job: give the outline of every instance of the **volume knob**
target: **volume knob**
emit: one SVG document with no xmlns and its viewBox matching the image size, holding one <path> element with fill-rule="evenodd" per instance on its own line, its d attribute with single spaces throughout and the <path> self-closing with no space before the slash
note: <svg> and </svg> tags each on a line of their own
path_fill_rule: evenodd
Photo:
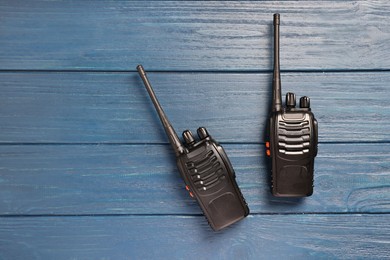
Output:
<svg viewBox="0 0 390 260">
<path fill-rule="evenodd" d="M 205 127 L 199 127 L 197 130 L 198 135 L 200 139 L 203 139 L 208 137 L 209 135 Z"/>
<path fill-rule="evenodd" d="M 304 96 L 300 98 L 300 108 L 310 108 L 310 98 L 306 96 Z"/>
</svg>

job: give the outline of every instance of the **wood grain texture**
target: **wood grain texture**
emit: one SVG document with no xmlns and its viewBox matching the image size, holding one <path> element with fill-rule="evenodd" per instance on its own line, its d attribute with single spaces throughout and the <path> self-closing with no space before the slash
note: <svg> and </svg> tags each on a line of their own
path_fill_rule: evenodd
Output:
<svg viewBox="0 0 390 260">
<path fill-rule="evenodd" d="M 387 259 L 389 254 L 390 215 L 264 215 L 251 216 L 231 227 L 217 233 L 213 233 L 202 216 L 190 217 L 168 216 L 78 217 L 2 218 L 0 222 L 0 258 L 25 259 L 151 259 L 298 259 Z"/>
<path fill-rule="evenodd" d="M 390 112 L 388 99 L 390 95 L 390 2 L 385 0 L 371 1 L 103 1 L 20 0 L 0 2 L 0 259 L 294 259 L 388 259 L 390 251 Z M 272 61 L 272 15 L 275 11 L 281 13 L 281 61 L 283 91 L 311 97 L 313 110 L 319 122 L 319 151 L 316 164 L 314 196 L 300 200 L 276 198 L 270 195 L 267 164 L 264 157 L 263 134 L 269 109 Z M 203 126 L 224 146 L 235 168 L 238 182 L 252 212 L 247 218 L 221 232 L 212 232 L 196 203 L 188 195 L 175 165 L 174 157 L 158 118 L 135 70 L 138 63 L 145 65 L 160 101 L 178 132 Z"/>
<path fill-rule="evenodd" d="M 182 214 L 186 215 L 201 214 L 199 207 L 194 200 L 190 198 L 179 175 L 176 167 L 173 153 L 168 145 L 44 145 L 12 146 L 2 145 L 0 149 L 0 215 L 70 215 L 123 214 Z M 390 144 L 322 144 L 319 148 L 319 154 L 316 160 L 315 187 L 313 196 L 300 200 L 296 199 L 276 198 L 270 195 L 268 178 L 269 172 L 266 167 L 263 148 L 259 145 L 224 145 L 235 169 L 238 183 L 249 206 L 252 213 L 325 213 L 334 212 L 390 213 Z"/>
<path fill-rule="evenodd" d="M 282 69 L 295 70 L 390 69 L 390 27 L 390 5 L 388 1 L 250 1 L 214 1 L 210 2 L 176 1 L 31 1 L 3 1 L 0 5 L 0 69 L 35 70 L 135 70 L 135 64 L 142 63 L 152 70 L 176 71 L 211 70 L 215 71 L 238 70 L 271 70 L 271 43 L 272 13 L 281 12 L 281 51 Z"/>
<path fill-rule="evenodd" d="M 0 74 L 1 87 L 0 106 L 0 143 L 167 143 L 167 139 L 156 113 L 137 73 L 4 73 Z M 220 142 L 257 143 L 263 142 L 263 134 L 267 120 L 271 97 L 271 74 L 238 73 L 148 73 L 161 104 L 178 133 L 188 128 L 194 131 L 200 126 L 206 126 L 212 135 Z M 390 140 L 390 108 L 388 100 L 390 76 L 390 72 L 373 72 L 371 73 L 282 73 L 283 93 L 288 91 L 295 92 L 297 96 L 308 95 L 311 99 L 311 105 L 319 123 L 319 142 L 374 142 Z"/>
</svg>

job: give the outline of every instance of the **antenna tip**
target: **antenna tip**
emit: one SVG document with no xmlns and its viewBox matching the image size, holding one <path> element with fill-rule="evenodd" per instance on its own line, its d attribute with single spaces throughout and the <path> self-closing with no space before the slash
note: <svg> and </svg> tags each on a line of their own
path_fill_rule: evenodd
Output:
<svg viewBox="0 0 390 260">
<path fill-rule="evenodd" d="M 138 71 L 143 71 L 144 69 L 142 65 L 140 64 L 138 65 L 136 66 L 138 67 L 136 67 Z"/>
<path fill-rule="evenodd" d="M 279 13 L 275 13 L 274 16 L 274 25 L 279 25 L 280 23 L 280 14 Z"/>
</svg>

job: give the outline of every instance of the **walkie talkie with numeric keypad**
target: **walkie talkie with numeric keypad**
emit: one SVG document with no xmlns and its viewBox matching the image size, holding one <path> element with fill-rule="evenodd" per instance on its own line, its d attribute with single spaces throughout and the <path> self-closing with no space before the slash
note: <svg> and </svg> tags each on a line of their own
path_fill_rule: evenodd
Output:
<svg viewBox="0 0 390 260">
<path fill-rule="evenodd" d="M 306 96 L 300 98 L 300 104 L 298 109 L 296 105 L 295 93 L 286 93 L 286 106 L 282 107 L 281 92 L 281 86 L 279 62 L 279 34 L 280 14 L 274 14 L 274 63 L 273 90 L 272 109 L 269 120 L 269 127 L 265 144 L 266 146 L 266 154 L 271 157 L 272 184 L 271 185 L 273 195 L 283 197 L 299 197 L 310 196 L 313 192 L 314 170 L 314 159 L 317 154 L 318 138 L 318 125 L 310 106 L 310 99 Z"/>
<path fill-rule="evenodd" d="M 216 231 L 228 226 L 246 217 L 249 213 L 249 209 L 235 179 L 235 174 L 231 164 L 224 150 L 208 133 L 205 127 L 200 127 L 197 131 L 199 140 L 195 140 L 195 138 L 189 130 L 183 131 L 184 146 L 181 142 L 162 109 L 148 80 L 145 72 L 142 66 L 138 64 L 137 69 L 142 79 L 152 101 L 157 111 L 176 156 L 178 169 L 185 183 L 190 196 L 196 199 L 211 227 Z"/>
</svg>

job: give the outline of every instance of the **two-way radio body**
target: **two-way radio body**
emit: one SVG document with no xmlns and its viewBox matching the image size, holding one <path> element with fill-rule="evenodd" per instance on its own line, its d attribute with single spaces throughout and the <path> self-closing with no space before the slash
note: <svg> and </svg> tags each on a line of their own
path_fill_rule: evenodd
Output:
<svg viewBox="0 0 390 260">
<path fill-rule="evenodd" d="M 268 130 L 266 144 L 266 154 L 271 157 L 272 165 L 272 181 L 271 188 L 274 196 L 285 197 L 299 197 L 310 196 L 313 192 L 314 170 L 314 159 L 317 154 L 318 136 L 318 124 L 310 108 L 310 99 L 305 96 L 301 98 L 299 108 L 296 107 L 295 93 L 287 93 L 286 98 L 286 107 L 282 106 L 280 73 L 279 62 L 279 30 L 280 18 L 279 14 L 274 14 L 274 61 L 273 90 L 272 109 L 269 120 Z"/>
<path fill-rule="evenodd" d="M 246 217 L 249 213 L 249 209 L 235 179 L 235 174 L 231 164 L 224 150 L 208 133 L 205 127 L 200 127 L 197 131 L 199 139 L 197 141 L 189 130 L 183 131 L 184 146 L 181 142 L 162 109 L 148 80 L 145 72 L 142 66 L 138 64 L 137 69 L 161 120 L 169 140 L 175 152 L 178 167 L 180 174 L 184 181 L 190 196 L 196 199 L 211 227 L 216 231 L 228 226 Z"/>
</svg>

